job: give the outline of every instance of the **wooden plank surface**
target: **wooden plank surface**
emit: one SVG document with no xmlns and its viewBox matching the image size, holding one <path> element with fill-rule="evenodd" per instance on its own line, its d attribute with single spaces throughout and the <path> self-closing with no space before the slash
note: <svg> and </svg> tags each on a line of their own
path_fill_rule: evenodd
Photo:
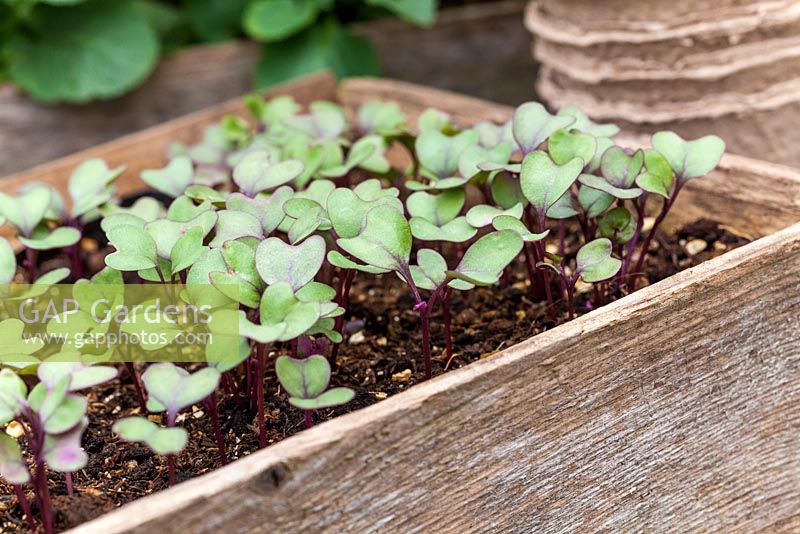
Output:
<svg viewBox="0 0 800 534">
<path fill-rule="evenodd" d="M 665 229 L 675 228 L 713 214 L 714 219 L 752 237 L 761 237 L 800 221 L 800 171 L 794 168 L 730 154 L 726 154 L 717 170 L 702 179 L 691 181 L 681 193 L 673 211 L 665 223 Z M 338 90 L 338 99 L 352 109 L 367 100 L 400 101 L 414 124 L 420 112 L 430 106 L 449 111 L 460 124 L 471 125 L 481 120 L 489 120 L 500 123 L 508 121 L 514 108 L 466 96 L 398 81 L 369 78 L 360 78 L 341 81 Z M 620 136 L 619 142 L 633 146 L 647 143 L 647 139 Z"/>
<path fill-rule="evenodd" d="M 542 532 L 577 531 L 798 530 L 800 523 L 800 351 L 795 334 L 800 328 L 800 224 L 795 225 L 672 277 L 486 359 L 414 387 L 374 406 L 337 418 L 195 480 L 135 502 L 79 528 L 84 533 L 261 531 L 300 532 Z M 793 170 L 729 156 L 716 180 L 756 184 L 764 190 L 727 194 L 729 209 L 720 196 L 697 208 L 705 217 L 747 220 L 753 233 L 763 234 L 800 217 L 797 199 L 800 181 Z M 413 111 L 432 103 L 458 112 L 456 116 L 501 120 L 509 109 L 403 84 L 347 83 L 339 93 L 347 104 L 375 95 L 375 86 Z"/>
<path fill-rule="evenodd" d="M 693 268 L 493 356 L 442 376 L 361 411 L 342 416 L 203 477 L 139 501 L 81 527 L 83 533 L 263 531 L 296 532 L 464 532 L 656 531 L 800 529 L 800 350 L 794 333 L 800 328 L 800 224 Z"/>
</svg>

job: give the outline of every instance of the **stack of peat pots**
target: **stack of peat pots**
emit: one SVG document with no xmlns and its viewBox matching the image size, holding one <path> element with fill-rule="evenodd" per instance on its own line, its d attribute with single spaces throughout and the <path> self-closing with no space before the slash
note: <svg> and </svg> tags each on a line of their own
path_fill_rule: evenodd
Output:
<svg viewBox="0 0 800 534">
<path fill-rule="evenodd" d="M 541 64 L 537 86 L 541 98 L 555 108 L 570 105 L 581 106 L 593 119 L 618 123 L 624 130 L 637 133 L 669 128 L 688 138 L 713 132 L 726 139 L 728 151 L 800 167 L 800 0 L 533 0 L 526 11 L 526 25 L 534 34 L 534 56 Z"/>
</svg>

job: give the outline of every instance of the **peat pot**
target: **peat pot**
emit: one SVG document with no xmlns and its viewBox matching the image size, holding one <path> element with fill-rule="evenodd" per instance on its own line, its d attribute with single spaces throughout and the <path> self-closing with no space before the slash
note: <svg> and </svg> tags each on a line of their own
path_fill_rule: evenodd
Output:
<svg viewBox="0 0 800 534">
<path fill-rule="evenodd" d="M 725 156 L 719 168 L 704 180 L 690 182 L 671 214 L 673 225 L 709 216 L 755 241 L 482 360 L 419 385 L 368 408 L 331 420 L 215 471 L 127 505 L 78 528 L 82 533 L 219 532 L 269 531 L 284 532 L 534 532 L 618 530 L 800 530 L 800 343 L 800 223 L 800 171 L 737 156 Z M 28 180 L 42 180 L 63 188 L 74 165 L 88 157 L 103 157 L 112 165 L 129 165 L 119 184 L 124 194 L 140 191 L 139 170 L 159 166 L 168 140 L 195 141 L 204 127 L 227 113 L 245 111 L 237 99 L 6 178 L 1 190 L 12 191 Z M 509 118 L 510 107 L 410 84 L 385 80 L 356 79 L 337 85 L 330 76 L 314 76 L 269 91 L 292 95 L 304 104 L 315 99 L 335 99 L 351 109 L 365 100 L 396 100 L 412 118 L 428 105 L 449 111 L 463 124 Z"/>
<path fill-rule="evenodd" d="M 796 127 L 800 119 L 800 0 L 681 0 L 666 2 L 655 0 L 614 0 L 599 2 L 588 0 L 534 0 L 529 4 L 525 17 L 526 25 L 535 36 L 534 57 L 542 63 L 537 83 L 538 93 L 552 106 L 576 105 L 598 120 L 617 122 L 627 131 L 641 132 L 670 128 L 687 137 L 697 137 L 712 130 L 725 139 L 730 152 L 800 166 L 800 130 Z"/>
</svg>

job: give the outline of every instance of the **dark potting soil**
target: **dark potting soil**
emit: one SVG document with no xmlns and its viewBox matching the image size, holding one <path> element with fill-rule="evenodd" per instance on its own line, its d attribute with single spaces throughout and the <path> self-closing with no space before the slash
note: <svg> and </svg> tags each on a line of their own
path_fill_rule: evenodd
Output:
<svg viewBox="0 0 800 534">
<path fill-rule="evenodd" d="M 345 342 L 340 348 L 331 385 L 349 387 L 356 391 L 355 399 L 345 406 L 314 413 L 316 423 L 370 405 L 419 383 L 423 378 L 419 321 L 411 295 L 395 275 L 378 277 L 359 275 L 354 281 L 345 318 Z M 119 418 L 142 413 L 128 373 L 122 368 L 118 379 L 88 392 L 90 424 L 82 443 L 90 458 L 87 466 L 74 475 L 74 494 L 67 497 L 64 475 L 49 473 L 57 530 L 62 530 L 76 526 L 128 502 L 167 487 L 167 463 L 144 446 L 120 442 L 110 429 Z M 465 293 L 453 292 L 451 301 L 454 353 L 451 360 L 445 354 L 440 306 L 436 306 L 431 323 L 433 370 L 434 375 L 469 364 L 555 326 L 543 303 L 533 300 L 522 262 L 510 269 L 510 281 L 501 287 L 479 288 Z M 666 278 L 750 241 L 711 221 L 701 219 L 670 236 L 658 235 L 650 250 L 645 278 L 640 279 L 638 287 Z M 219 467 L 218 450 L 210 421 L 202 405 L 183 413 L 177 422 L 191 433 L 188 446 L 177 460 L 178 481 L 198 476 Z M 229 461 L 249 455 L 258 449 L 258 430 L 254 412 L 238 407 L 235 400 L 227 396 L 220 400 L 219 411 Z M 303 430 L 303 414 L 290 406 L 281 391 L 271 365 L 267 365 L 265 409 L 269 445 Z M 0 532 L 29 530 L 12 488 L 0 482 Z M 576 311 L 579 316 L 595 306 L 592 291 L 577 294 Z M 559 321 L 566 321 L 566 305 L 557 301 Z M 28 492 L 35 516 L 39 518 L 35 496 Z M 150 420 L 161 422 L 161 415 L 149 415 Z M 613 298 L 624 296 L 618 289 Z"/>
</svg>

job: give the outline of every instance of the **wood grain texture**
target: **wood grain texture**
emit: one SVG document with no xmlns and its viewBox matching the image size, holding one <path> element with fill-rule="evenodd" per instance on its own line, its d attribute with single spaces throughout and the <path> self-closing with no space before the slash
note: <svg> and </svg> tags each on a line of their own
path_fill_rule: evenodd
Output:
<svg viewBox="0 0 800 534">
<path fill-rule="evenodd" d="M 795 334 L 800 326 L 800 224 L 715 259 L 488 358 L 418 386 L 371 407 L 330 421 L 203 477 L 136 502 L 79 528 L 83 533 L 262 531 L 303 532 L 675 531 L 793 529 L 800 527 L 800 353 Z"/>
<path fill-rule="evenodd" d="M 718 168 L 707 177 L 691 181 L 681 193 L 674 209 L 665 223 L 665 228 L 674 228 L 712 214 L 714 219 L 752 237 L 762 237 L 800 221 L 800 171 L 791 167 L 765 162 L 735 155 L 726 154 Z M 500 123 L 507 121 L 512 115 L 514 108 L 449 92 L 391 80 L 360 78 L 341 81 L 337 92 L 339 100 L 351 109 L 355 109 L 362 102 L 369 100 L 396 101 L 401 103 L 413 125 L 420 113 L 430 106 L 449 112 L 459 124 L 471 125 L 481 120 L 489 120 Z M 647 138 L 619 136 L 622 144 L 637 146 L 647 143 Z"/>
<path fill-rule="evenodd" d="M 81 533 L 218 532 L 491 532 L 772 530 L 791 532 L 800 528 L 800 352 L 796 334 L 800 328 L 800 223 L 695 267 L 486 359 L 414 387 L 383 402 L 323 424 L 202 477 L 135 502 L 76 529 Z M 734 221 L 734 212 L 758 234 L 766 234 L 791 219 L 800 220 L 800 182 L 794 170 L 730 156 L 713 180 L 729 180 L 731 186 L 758 183 L 761 189 L 727 193 L 728 209 L 715 192 L 692 188 L 704 216 Z M 451 110 L 460 119 L 502 119 L 508 108 L 407 85 L 367 81 L 346 83 L 338 94 L 347 104 L 382 95 L 401 102 L 411 112 L 433 103 Z"/>
</svg>

